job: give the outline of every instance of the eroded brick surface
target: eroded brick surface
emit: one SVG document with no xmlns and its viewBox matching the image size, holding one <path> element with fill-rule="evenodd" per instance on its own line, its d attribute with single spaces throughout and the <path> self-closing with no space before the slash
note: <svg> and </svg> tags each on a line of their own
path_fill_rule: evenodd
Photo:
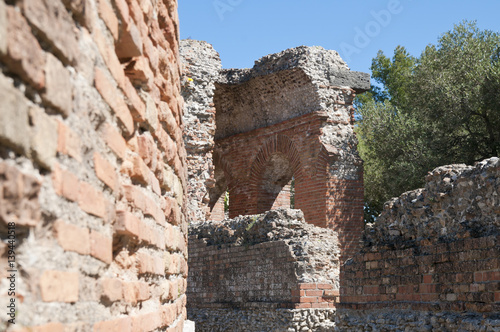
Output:
<svg viewBox="0 0 500 332">
<path fill-rule="evenodd" d="M 178 21 L 175 0 L 155 1 L 119 0 L 42 0 L 0 1 L 0 97 L 2 104 L 0 122 L 0 266 L 7 266 L 8 242 L 15 229 L 15 295 L 7 295 L 10 284 L 6 269 L 0 270 L 0 303 L 15 300 L 15 324 L 9 323 L 7 314 L 0 318 L 0 331 L 181 331 L 185 317 L 187 266 L 187 229 L 185 204 L 186 158 L 180 119 L 181 109 Z M 137 60 L 149 77 L 139 80 L 126 67 Z M 167 32 L 158 24 L 159 14 L 171 29 Z M 174 258 L 175 263 L 166 268 L 166 254 Z"/>
</svg>

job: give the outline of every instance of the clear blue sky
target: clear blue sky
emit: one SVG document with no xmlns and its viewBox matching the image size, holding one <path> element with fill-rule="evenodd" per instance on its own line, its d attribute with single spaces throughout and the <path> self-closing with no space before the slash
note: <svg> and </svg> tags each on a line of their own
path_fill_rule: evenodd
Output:
<svg viewBox="0 0 500 332">
<path fill-rule="evenodd" d="M 368 0 L 347 1 L 337 0 L 179 0 L 180 33 L 182 39 L 188 38 L 208 41 L 220 53 L 223 68 L 247 68 L 253 66 L 254 61 L 265 55 L 301 45 L 320 46 L 338 51 L 352 70 L 370 72 L 371 60 L 380 49 L 388 56 L 392 56 L 394 50 L 397 45 L 405 46 L 412 55 L 419 56 L 427 44 L 436 42 L 440 34 L 452 29 L 453 25 L 465 19 L 476 20 L 480 29 L 487 29 L 500 32 L 500 0 L 444 0 L 384 0 L 380 1 Z"/>
</svg>

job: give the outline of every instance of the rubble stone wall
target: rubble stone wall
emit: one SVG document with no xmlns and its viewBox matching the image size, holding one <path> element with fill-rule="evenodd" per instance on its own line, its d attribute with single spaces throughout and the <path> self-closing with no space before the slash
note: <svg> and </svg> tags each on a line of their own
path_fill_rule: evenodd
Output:
<svg viewBox="0 0 500 332">
<path fill-rule="evenodd" d="M 233 330 L 237 326 L 245 326 L 244 330 L 259 331 L 259 324 L 249 324 L 245 319 L 236 324 L 234 320 L 240 313 L 243 317 L 256 315 L 261 320 L 266 319 L 269 327 L 276 326 L 293 328 L 297 322 L 293 319 L 281 321 L 283 315 L 293 315 L 295 309 L 316 309 L 324 315 L 334 309 L 339 295 L 338 288 L 339 252 L 337 237 L 332 230 L 317 227 L 306 223 L 300 210 L 279 209 L 260 215 L 239 217 L 221 222 L 198 223 L 190 226 L 188 297 L 189 319 L 197 321 L 197 327 L 203 331 L 211 331 L 216 321 L 219 326 L 217 330 Z M 307 324 L 319 324 L 319 320 L 310 318 Z"/>
<path fill-rule="evenodd" d="M 376 223 L 367 227 L 364 236 L 364 248 L 341 267 L 341 300 L 337 325 L 340 330 L 348 331 L 362 327 L 393 330 L 418 326 L 423 330 L 462 331 L 495 330 L 500 327 L 498 314 L 500 308 L 500 158 L 490 158 L 473 166 L 457 165 L 438 167 L 427 176 L 425 188 L 409 192 L 388 202 Z"/>
<path fill-rule="evenodd" d="M 0 0 L 0 235 L 0 302 L 4 311 L 11 302 L 15 304 L 14 317 L 1 314 L 0 330 L 15 331 L 181 331 L 185 317 L 187 267 L 186 176 L 186 154 L 182 134 L 182 99 L 180 92 L 179 30 L 176 1 L 99 0 L 71 1 L 36 0 L 8 1 Z"/>
</svg>

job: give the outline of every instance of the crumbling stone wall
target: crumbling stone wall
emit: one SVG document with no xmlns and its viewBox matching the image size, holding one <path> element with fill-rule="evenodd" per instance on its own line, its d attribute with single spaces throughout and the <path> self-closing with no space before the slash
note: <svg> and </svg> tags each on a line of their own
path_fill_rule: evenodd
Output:
<svg viewBox="0 0 500 332">
<path fill-rule="evenodd" d="M 473 166 L 453 165 L 436 168 L 427 176 L 425 188 L 409 192 L 386 203 L 384 210 L 375 224 L 367 228 L 364 235 L 364 248 L 341 268 L 341 301 L 338 312 L 337 328 L 347 331 L 364 327 L 364 330 L 379 329 L 397 330 L 407 327 L 411 329 L 418 325 L 422 330 L 453 331 L 500 330 L 498 315 L 500 308 L 500 158 L 490 158 Z"/>
<path fill-rule="evenodd" d="M 260 215 L 239 217 L 218 222 L 197 223 L 190 225 L 189 263 L 190 271 L 188 282 L 188 316 L 197 322 L 197 329 L 204 331 L 290 331 L 298 331 L 305 326 L 314 330 L 333 324 L 334 308 L 338 298 L 338 271 L 340 253 L 337 236 L 332 230 L 316 227 L 305 222 L 302 211 L 279 209 Z"/>
<path fill-rule="evenodd" d="M 182 88 L 182 95 L 185 101 L 183 118 L 184 122 L 184 138 L 187 152 L 188 182 L 187 192 L 188 196 L 188 222 L 202 221 L 211 219 L 209 205 L 210 199 L 208 191 L 215 186 L 214 174 L 213 155 L 215 128 L 215 111 L 213 100 L 215 87 L 214 83 L 218 78 L 221 68 L 221 62 L 218 54 L 211 45 L 203 41 L 189 40 L 182 40 L 180 46 L 180 52 L 183 65 Z M 218 214 L 218 219 L 223 220 L 222 219 Z"/>
<path fill-rule="evenodd" d="M 9 303 L 15 303 L 15 318 L 4 314 L 0 319 L 0 330 L 73 331 L 147 331 L 158 330 L 181 331 L 185 317 L 187 262 L 187 226 L 185 214 L 186 156 L 182 134 L 182 99 L 180 91 L 179 33 L 176 1 L 99 0 L 71 1 L 32 0 L 2 1 L 0 5 L 0 209 L 1 246 L 0 301 L 5 311 Z M 7 320 L 15 319 L 15 326 Z"/>
<path fill-rule="evenodd" d="M 319 47 L 298 47 L 264 57 L 257 61 L 252 69 L 235 69 L 223 70 L 215 88 L 216 125 L 215 170 L 220 169 L 223 173 L 215 176 L 217 183 L 224 183 L 211 192 L 211 201 L 216 202 L 222 190 L 229 189 L 229 217 L 259 213 L 270 210 L 283 188 L 293 177 L 295 181 L 295 207 L 303 211 L 307 222 L 322 227 L 333 228 L 339 235 L 343 254 L 347 257 L 356 251 L 363 226 L 363 200 L 362 163 L 356 151 L 356 141 L 353 130 L 353 100 L 357 91 L 362 92 L 369 88 L 369 75 L 350 71 L 336 51 L 329 51 Z"/>
</svg>

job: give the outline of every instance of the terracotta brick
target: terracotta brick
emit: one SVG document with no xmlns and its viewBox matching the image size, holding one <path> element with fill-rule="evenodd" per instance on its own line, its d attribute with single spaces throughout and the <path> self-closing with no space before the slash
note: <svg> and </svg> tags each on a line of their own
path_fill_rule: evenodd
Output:
<svg viewBox="0 0 500 332">
<path fill-rule="evenodd" d="M 125 140 L 123 137 L 113 125 L 107 122 L 103 127 L 102 136 L 105 142 L 111 149 L 119 158 L 123 159 L 127 150 L 127 145 Z"/>
<path fill-rule="evenodd" d="M 164 326 L 169 326 L 175 321 L 177 317 L 176 306 L 173 304 L 166 304 L 161 307 L 161 320 Z"/>
<path fill-rule="evenodd" d="M 124 100 L 120 95 L 117 88 L 100 68 L 96 67 L 95 72 L 95 86 L 105 101 L 106 101 L 122 124 L 125 131 L 128 135 L 132 134 L 134 130 L 134 122 L 131 114 L 129 110 L 127 105 Z"/>
<path fill-rule="evenodd" d="M 67 11 L 62 2 L 47 0 L 23 0 L 24 13 L 26 17 L 36 29 L 42 32 L 39 36 L 54 47 L 59 54 L 68 62 L 73 63 L 78 57 L 78 52 L 79 48 L 75 32 L 76 27 L 70 15 Z"/>
<path fill-rule="evenodd" d="M 46 270 L 43 273 L 40 279 L 40 285 L 42 300 L 45 302 L 77 302 L 78 300 L 79 280 L 78 273 L 74 272 L 66 272 L 62 271 Z"/>
<path fill-rule="evenodd" d="M 55 192 L 59 195 L 62 196 L 71 201 L 77 201 L 79 193 L 79 185 L 80 183 L 77 176 L 67 170 L 63 169 L 57 162 L 54 166 L 52 174 L 52 181 Z"/>
<path fill-rule="evenodd" d="M 101 289 L 102 287 L 101 297 L 104 297 L 110 301 L 113 302 L 121 300 L 123 297 L 123 290 L 122 283 L 119 279 L 115 278 L 105 278 L 101 280 Z"/>
<path fill-rule="evenodd" d="M 131 213 L 130 212 L 121 210 L 122 211 L 117 211 L 117 216 L 116 221 L 114 225 L 114 230 L 119 234 L 123 234 L 129 236 L 141 237 L 140 234 L 144 227 L 140 219 Z"/>
<path fill-rule="evenodd" d="M 72 112 L 72 87 L 70 79 L 70 73 L 56 57 L 49 53 L 47 53 L 46 60 L 45 75 L 46 73 L 46 84 L 45 91 L 42 95 L 43 99 L 50 105 L 66 117 Z"/>
<path fill-rule="evenodd" d="M 144 314 L 132 317 L 132 332 L 142 332 L 151 331 L 155 330 L 162 325 L 160 313 L 158 312 L 151 312 L 153 313 Z"/>
<path fill-rule="evenodd" d="M 135 154 L 130 156 L 129 160 L 125 160 L 122 166 L 121 172 L 129 175 L 132 180 L 140 183 L 146 185 L 150 183 L 151 172 L 147 165 L 144 162 L 138 155 Z"/>
<path fill-rule="evenodd" d="M 114 44 L 109 44 L 104 36 L 102 31 L 96 26 L 94 26 L 93 33 L 94 33 L 93 37 L 104 60 L 112 76 L 116 81 L 119 87 L 124 88 L 124 82 L 126 78 L 122 67 L 116 54 Z"/>
<path fill-rule="evenodd" d="M 131 80 L 125 79 L 124 84 L 123 91 L 127 98 L 127 103 L 132 113 L 133 117 L 136 122 L 145 122 L 145 117 L 146 107 L 144 103 L 138 94 L 135 88 L 130 81 Z"/>
<path fill-rule="evenodd" d="M 82 161 L 81 143 L 80 139 L 76 133 L 72 130 L 67 127 L 62 121 L 58 121 L 58 143 L 57 150 L 59 153 L 68 155 L 72 157 L 76 160 L 80 162 Z"/>
<path fill-rule="evenodd" d="M 34 36 L 32 35 L 30 26 L 23 16 L 11 6 L 6 6 L 6 17 L 8 21 L 7 28 L 7 55 L 4 60 L 10 69 L 38 90 L 45 88 L 45 75 L 44 71 L 45 63 L 45 54 Z"/>
<path fill-rule="evenodd" d="M 94 152 L 94 161 L 95 171 L 98 178 L 102 181 L 110 188 L 114 191 L 116 191 L 118 183 L 117 180 L 117 176 L 115 171 L 115 167 L 109 162 L 102 157 L 98 152 Z"/>
<path fill-rule="evenodd" d="M 105 236 L 97 231 L 91 230 L 90 234 L 91 254 L 94 257 L 106 263 L 110 264 L 113 258 L 112 255 L 112 239 Z"/>
<path fill-rule="evenodd" d="M 29 329 L 29 331 L 36 332 L 65 332 L 65 328 L 64 325 L 58 322 L 52 322 L 50 323 L 33 327 L 32 329 Z"/>
<path fill-rule="evenodd" d="M 64 250 L 69 251 L 73 251 L 81 254 L 86 255 L 90 253 L 90 240 L 89 229 L 80 227 L 66 223 L 61 220 L 57 220 L 54 225 L 55 236 L 59 244 Z"/>
<path fill-rule="evenodd" d="M 103 194 L 88 183 L 81 181 L 79 185 L 78 203 L 81 209 L 88 213 L 101 218 L 106 218 L 107 214 L 106 207 L 106 202 Z"/>
<path fill-rule="evenodd" d="M 136 288 L 132 282 L 124 282 L 123 285 L 123 297 L 124 301 L 133 305 L 137 304 L 138 300 L 137 297 L 137 292 Z"/>
<path fill-rule="evenodd" d="M 135 289 L 137 296 L 137 300 L 141 301 L 145 301 L 149 299 L 151 296 L 150 290 L 148 284 L 144 282 L 134 282 L 133 285 Z"/>
<path fill-rule="evenodd" d="M 110 3 L 106 0 L 98 0 L 98 6 L 99 14 L 102 19 L 110 31 L 115 41 L 118 40 L 119 34 L 119 26 L 118 19 Z"/>
<path fill-rule="evenodd" d="M 93 327 L 93 332 L 131 332 L 132 330 L 132 325 L 131 321 L 132 321 L 130 317 L 123 317 L 117 319 L 95 323 Z"/>
</svg>

